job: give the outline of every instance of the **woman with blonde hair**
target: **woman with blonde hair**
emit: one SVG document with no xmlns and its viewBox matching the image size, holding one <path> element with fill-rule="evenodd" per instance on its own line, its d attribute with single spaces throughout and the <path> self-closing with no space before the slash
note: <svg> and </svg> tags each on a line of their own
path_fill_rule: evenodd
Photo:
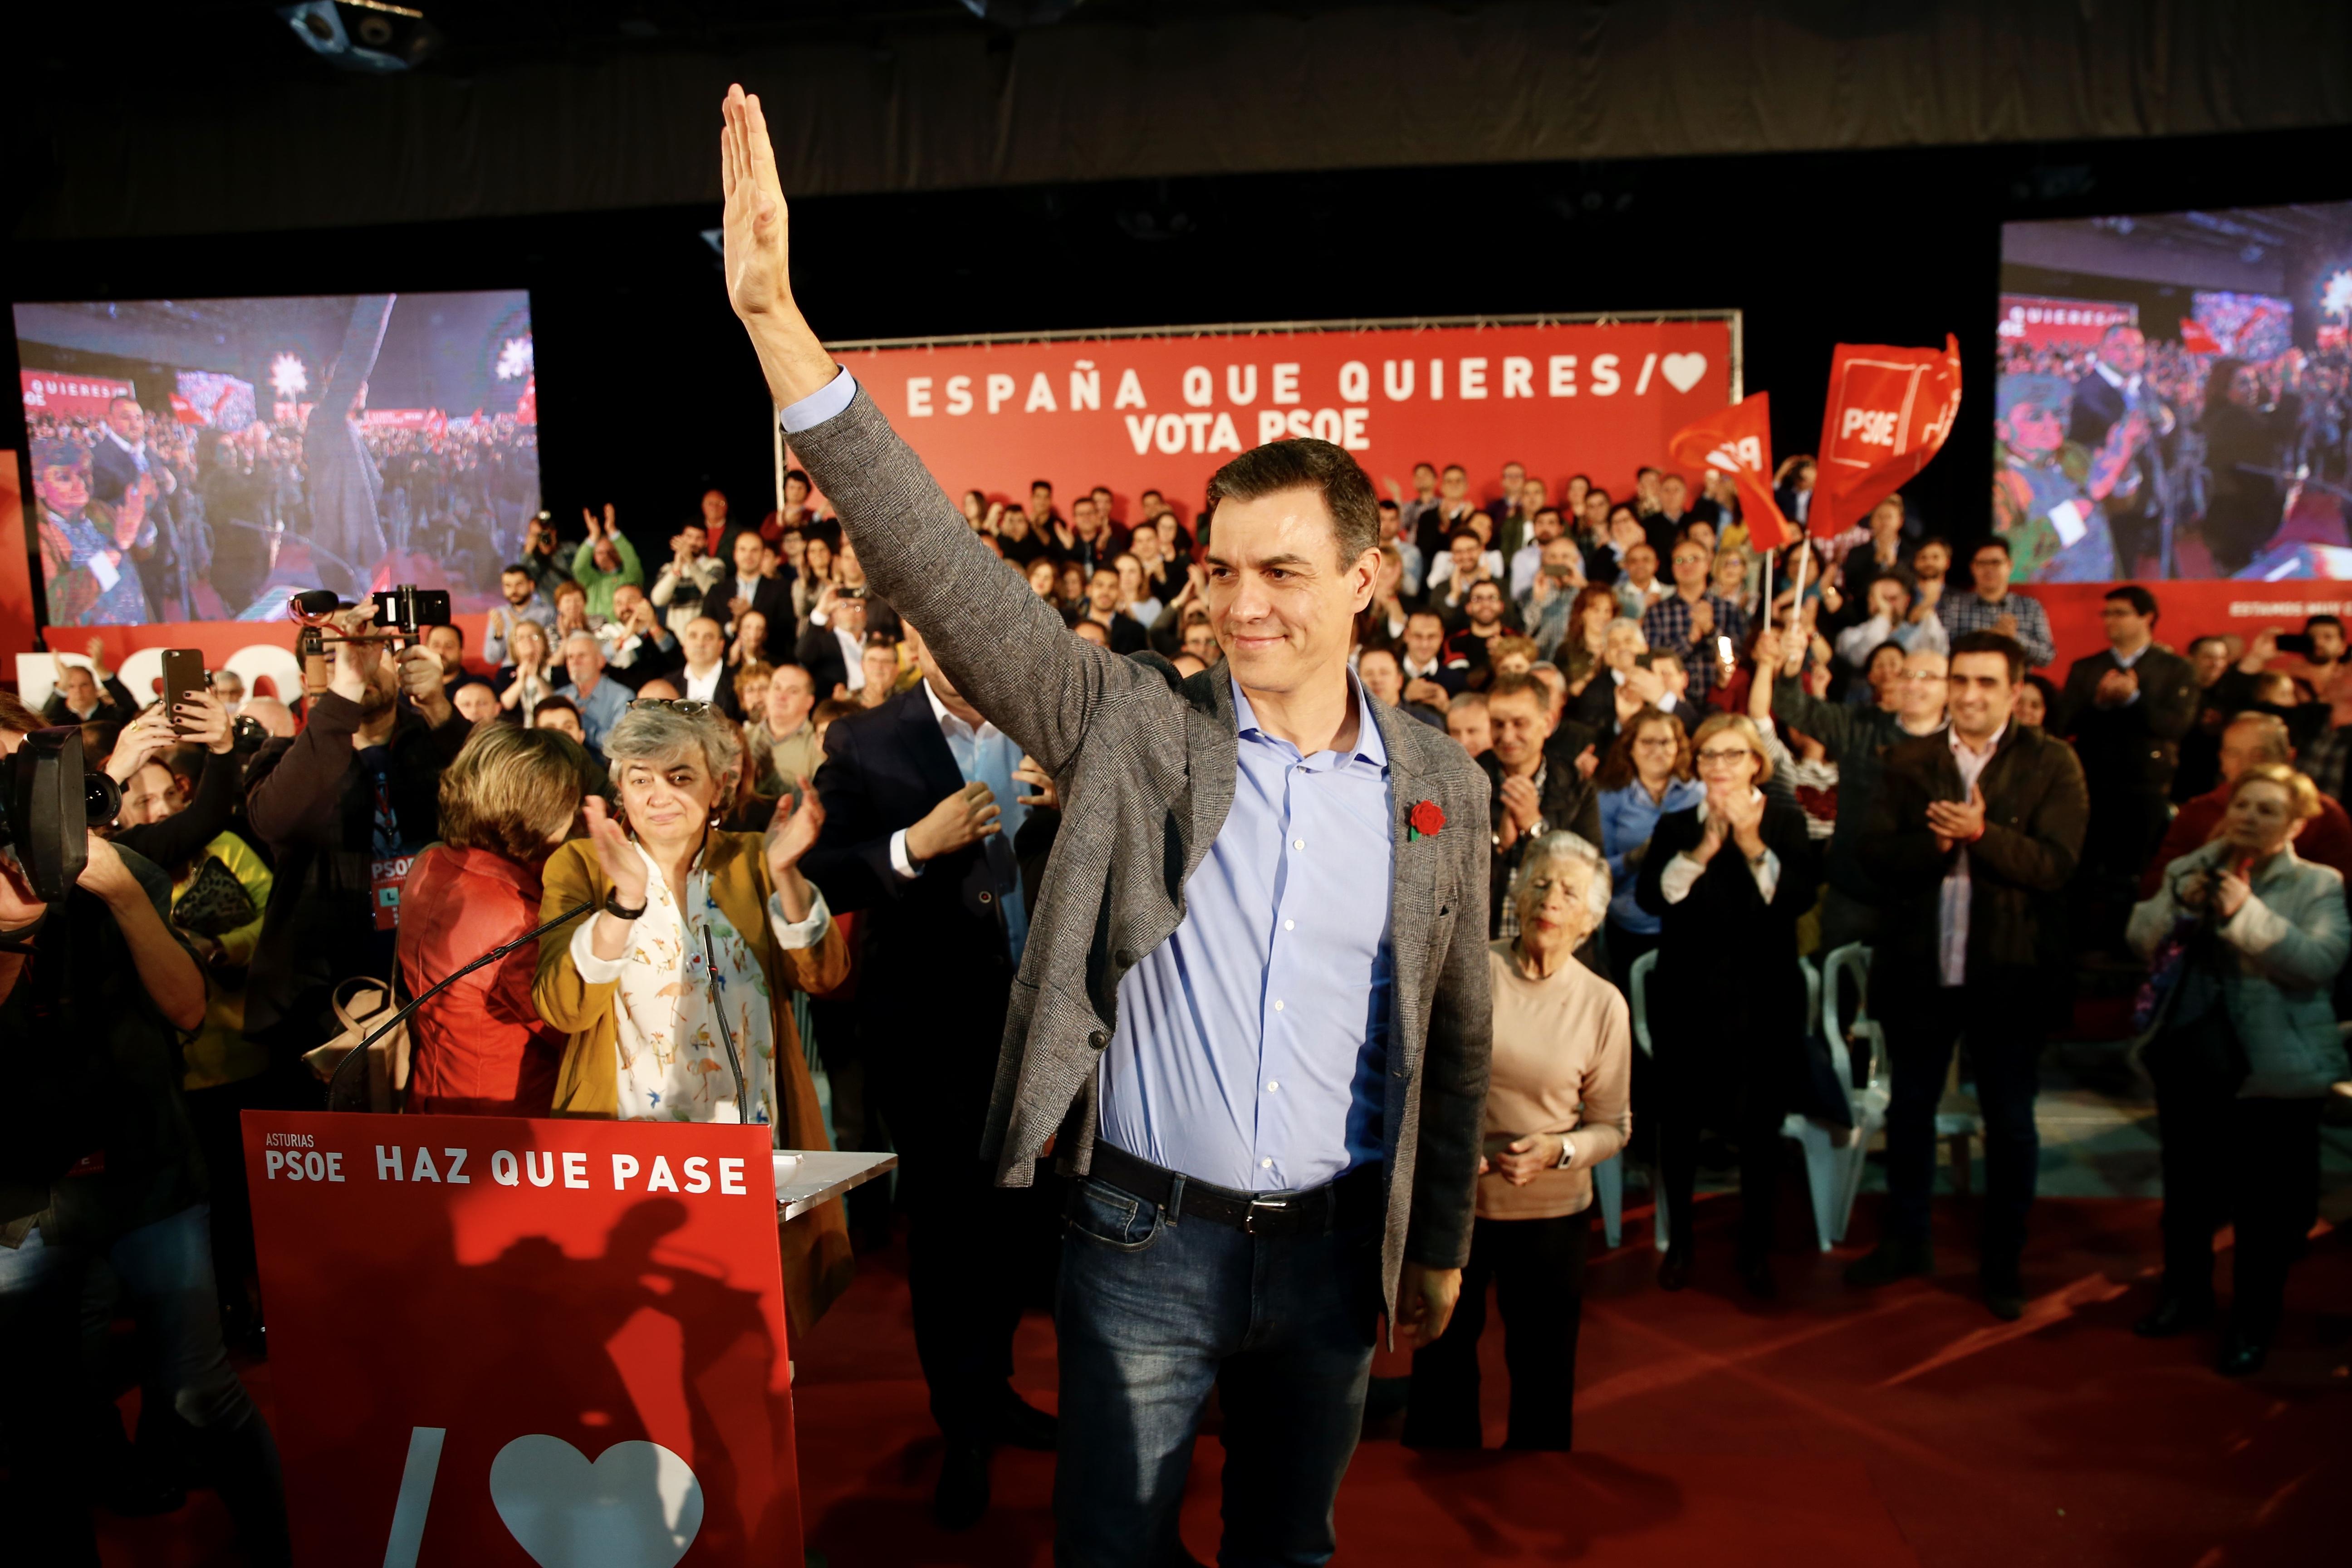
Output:
<svg viewBox="0 0 2352 1568">
<path fill-rule="evenodd" d="M 554 1115 L 766 1124 L 778 1149 L 824 1149 L 827 1139 L 790 1003 L 792 992 L 828 993 L 847 978 L 849 954 L 819 891 L 798 868 L 822 826 L 823 811 L 814 793 L 785 799 L 764 836 L 722 828 L 743 764 L 741 746 L 721 715 L 702 701 L 637 700 L 611 729 L 604 743 L 622 816 L 616 820 L 593 798 L 584 807 L 589 837 L 565 844 L 547 864 L 542 919 L 585 902 L 596 912 L 541 938 L 534 998 L 540 1016 L 569 1037 L 552 1101 Z M 783 1227 L 790 1330 L 802 1333 L 849 1282 L 851 1258 L 841 1205 L 824 1205 Z"/>
<path fill-rule="evenodd" d="M 438 784 L 441 839 L 416 857 L 402 898 L 396 952 L 408 994 L 415 996 L 487 952 L 521 936 L 541 921 L 542 870 L 550 852 L 569 835 L 576 818 L 588 759 L 580 745 L 556 731 L 493 724 L 474 731 Z M 532 1001 L 537 954 L 526 949 L 465 977 L 421 1009 L 412 1022 L 413 1052 L 407 1109 L 421 1113 L 543 1117 L 550 1113 L 563 1037 L 539 1018 Z"/>
<path fill-rule="evenodd" d="M 1749 1294 L 1767 1300 L 1777 1293 L 1769 1261 L 1781 1123 L 1804 1070 L 1806 985 L 1798 964 L 1797 920 L 1813 902 L 1817 883 L 1815 858 L 1801 813 L 1762 794 L 1772 769 L 1759 731 L 1747 715 L 1717 712 L 1702 721 L 1690 739 L 1702 798 L 1660 817 L 1639 870 L 1637 904 L 1659 921 L 1657 962 L 1645 993 L 1659 1087 L 1656 1117 L 1671 1244 L 1658 1273 L 1661 1288 L 1678 1290 L 1689 1282 L 1695 1253 L 1694 1192 L 1699 1131 L 1704 1125 L 1732 1135 L 1738 1145 L 1741 1205 L 1736 1266 Z"/>
<path fill-rule="evenodd" d="M 499 671 L 503 683 L 499 699 L 502 711 L 517 715 L 520 721 L 528 720 L 541 700 L 554 694 L 559 683 L 552 678 L 556 665 L 546 629 L 535 622 L 518 616 L 509 631 L 508 642 L 509 660 Z"/>
<path fill-rule="evenodd" d="M 2340 873 L 2296 856 L 2291 841 L 2322 809 L 2313 781 L 2280 763 L 2253 763 L 2231 780 L 2222 818 L 2209 844 L 2170 861 L 2157 894 L 2134 908 L 2126 933 L 2136 951 L 2156 961 L 2148 1001 L 2153 1026 L 2142 1059 L 2155 1083 L 2162 1154 L 2164 1268 L 2155 1308 L 2133 1325 L 2142 1337 L 2172 1337 L 2214 1321 L 2213 1238 L 2221 1224 L 2234 1225 L 2233 1298 L 2216 1366 L 2226 1376 L 2259 1371 L 2281 1321 L 2286 1274 L 2317 1214 L 2321 1107 L 2348 1066 L 2330 997 L 2352 942 Z"/>
<path fill-rule="evenodd" d="M 1487 1284 L 1494 1281 L 1505 1325 L 1505 1358 L 1511 1378 L 1507 1447 L 1562 1450 L 1571 1447 L 1575 1364 L 1594 1166 L 1620 1153 L 1630 1132 L 1631 1034 L 1625 1001 L 1613 986 L 1574 957 L 1578 948 L 1599 927 L 1611 899 L 1611 874 L 1597 850 L 1571 833 L 1552 831 L 1529 847 L 1513 892 L 1519 934 L 1489 945 L 1493 1052 L 1470 1252 L 1455 1313 L 1443 1336 L 1414 1352 L 1404 1444 L 1417 1447 L 1480 1447 L 1478 1341 L 1484 1329 Z"/>
</svg>

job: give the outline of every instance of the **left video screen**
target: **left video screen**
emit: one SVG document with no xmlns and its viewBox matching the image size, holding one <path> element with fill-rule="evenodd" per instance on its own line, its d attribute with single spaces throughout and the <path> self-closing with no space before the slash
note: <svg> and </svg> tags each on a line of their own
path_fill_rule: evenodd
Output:
<svg viewBox="0 0 2352 1568">
<path fill-rule="evenodd" d="M 16 304 L 14 310 L 28 443 L 29 503 L 51 626 L 280 618 L 289 592 L 325 586 L 353 601 L 399 583 L 448 590 L 457 612 L 495 605 L 500 565 L 519 556 L 527 523 L 541 509 L 532 328 L 525 289 L 370 295 Z"/>
</svg>

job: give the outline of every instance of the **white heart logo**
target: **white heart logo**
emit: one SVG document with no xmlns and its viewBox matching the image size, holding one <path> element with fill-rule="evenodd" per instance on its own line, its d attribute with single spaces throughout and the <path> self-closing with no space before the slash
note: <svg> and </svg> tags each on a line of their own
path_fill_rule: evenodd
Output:
<svg viewBox="0 0 2352 1568">
<path fill-rule="evenodd" d="M 490 1466 L 488 1482 L 496 1510 L 516 1541 L 541 1568 L 673 1568 L 693 1542 L 704 1517 L 704 1497 L 698 1479 L 685 1459 L 661 1445 L 643 1440 L 623 1441 L 605 1449 L 592 1465 L 572 1444 L 548 1434 L 520 1436 L 502 1447 Z"/>
<path fill-rule="evenodd" d="M 1706 357 L 1702 352 L 1668 353 L 1662 359 L 1660 367 L 1665 378 L 1678 392 L 1686 393 L 1705 375 L 1707 364 Z"/>
</svg>

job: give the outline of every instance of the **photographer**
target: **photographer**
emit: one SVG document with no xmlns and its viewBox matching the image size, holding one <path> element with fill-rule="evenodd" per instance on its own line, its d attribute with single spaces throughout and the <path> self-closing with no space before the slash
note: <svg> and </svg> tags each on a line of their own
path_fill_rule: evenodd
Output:
<svg viewBox="0 0 2352 1568">
<path fill-rule="evenodd" d="M 271 852 L 277 873 L 247 988 L 247 1034 L 269 1050 L 275 1070 L 292 1079 L 298 1058 L 335 1032 L 331 996 L 337 984 L 354 975 L 388 976 L 393 969 L 399 888 L 394 868 L 436 836 L 438 776 L 454 758 L 471 728 L 445 698 L 438 659 L 419 647 L 393 655 L 379 642 L 349 639 L 369 628 L 371 613 L 354 609 L 338 616 L 345 639 L 335 643 L 331 679 L 300 734 L 289 742 L 271 742 L 256 759 L 247 790 L 249 825 Z M 278 1087 L 289 1104 L 315 1103 L 315 1090 L 297 1078 Z"/>
<path fill-rule="evenodd" d="M 205 986 L 196 962 L 166 925 L 170 884 L 151 863 L 91 834 L 79 883 L 61 902 L 42 904 L 9 848 L 0 865 L 0 1063 L 13 1089 L 0 1113 L 0 1342 L 10 1346 L 8 1373 L 0 1379 L 0 1423 L 13 1489 L 8 1544 L 26 1563 L 96 1564 L 96 1543 L 87 1512 L 68 1500 L 86 1495 L 89 1456 L 69 1437 L 104 1392 L 79 1384 L 79 1309 L 86 1276 L 102 1259 L 139 1322 L 142 1383 L 188 1427 L 194 1456 L 233 1514 L 250 1563 L 289 1562 L 278 1455 L 268 1430 L 226 1360 L 215 1306 L 204 1168 L 179 1091 L 176 1031 L 197 1028 L 205 1016 Z M 0 754 L 12 753 L 39 721 L 13 698 L 0 697 Z"/>
</svg>

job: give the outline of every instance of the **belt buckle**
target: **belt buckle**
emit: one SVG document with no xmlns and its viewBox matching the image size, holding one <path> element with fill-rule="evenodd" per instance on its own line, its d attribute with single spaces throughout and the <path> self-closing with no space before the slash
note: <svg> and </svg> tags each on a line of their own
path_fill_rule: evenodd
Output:
<svg viewBox="0 0 2352 1568">
<path fill-rule="evenodd" d="M 1241 1228 L 1245 1236 L 1255 1236 L 1258 1234 L 1255 1227 L 1260 1209 L 1276 1212 L 1286 1211 L 1289 1205 L 1288 1200 L 1271 1200 L 1253 1197 L 1244 1216 Z"/>
</svg>

